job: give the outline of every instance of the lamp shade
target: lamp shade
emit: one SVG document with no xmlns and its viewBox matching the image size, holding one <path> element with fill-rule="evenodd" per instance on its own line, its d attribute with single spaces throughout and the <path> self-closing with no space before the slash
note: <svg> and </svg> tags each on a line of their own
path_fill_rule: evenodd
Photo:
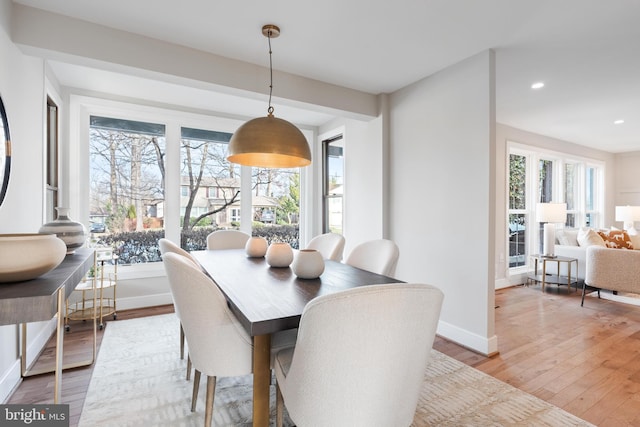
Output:
<svg viewBox="0 0 640 427">
<path fill-rule="evenodd" d="M 536 221 L 542 223 L 565 223 L 567 214 L 566 203 L 538 203 L 536 207 Z"/>
<path fill-rule="evenodd" d="M 618 221 L 629 222 L 640 221 L 640 206 L 615 206 L 615 220 Z"/>
<path fill-rule="evenodd" d="M 274 117 L 271 113 L 266 117 L 255 118 L 241 125 L 232 136 L 230 140 L 227 159 L 231 162 L 243 165 L 268 168 L 289 168 L 306 166 L 311 163 L 311 153 L 307 140 L 299 129 L 288 121 Z"/>
</svg>

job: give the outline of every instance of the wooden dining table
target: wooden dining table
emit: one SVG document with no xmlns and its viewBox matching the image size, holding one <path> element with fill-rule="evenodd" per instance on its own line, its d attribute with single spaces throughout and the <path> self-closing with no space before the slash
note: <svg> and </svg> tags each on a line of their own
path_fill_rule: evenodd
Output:
<svg viewBox="0 0 640 427">
<path fill-rule="evenodd" d="M 399 280 L 363 270 L 335 261 L 325 260 L 325 270 L 318 279 L 298 279 L 290 267 L 282 268 L 270 267 L 264 258 L 248 258 L 243 248 L 229 250 L 207 250 L 190 252 L 225 295 L 231 309 L 253 340 L 253 426 L 269 426 L 269 403 L 271 334 L 298 327 L 303 310 L 307 303 L 316 297 L 341 291 L 360 286 L 390 283 L 402 283 Z"/>
</svg>

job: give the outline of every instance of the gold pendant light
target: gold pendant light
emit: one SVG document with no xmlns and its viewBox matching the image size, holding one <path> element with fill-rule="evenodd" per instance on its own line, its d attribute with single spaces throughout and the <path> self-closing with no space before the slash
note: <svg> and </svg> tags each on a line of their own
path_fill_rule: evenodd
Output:
<svg viewBox="0 0 640 427">
<path fill-rule="evenodd" d="M 306 166 L 311 163 L 311 152 L 306 139 L 302 133 L 296 126 L 285 120 L 274 117 L 271 102 L 273 83 L 273 70 L 271 56 L 271 38 L 279 37 L 280 29 L 274 25 L 265 25 L 262 29 L 262 33 L 269 39 L 270 76 L 270 87 L 268 111 L 268 116 L 253 119 L 240 126 L 232 136 L 230 140 L 227 159 L 231 162 L 243 165 L 267 168 L 289 168 Z"/>
</svg>

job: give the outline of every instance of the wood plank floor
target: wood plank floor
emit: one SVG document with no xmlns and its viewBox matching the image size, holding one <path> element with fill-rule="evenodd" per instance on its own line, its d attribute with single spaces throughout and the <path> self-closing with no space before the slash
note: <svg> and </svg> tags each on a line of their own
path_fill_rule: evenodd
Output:
<svg viewBox="0 0 640 427">
<path fill-rule="evenodd" d="M 434 348 L 484 372 L 566 410 L 598 426 L 640 426 L 640 307 L 590 298 L 580 308 L 580 294 L 562 287 L 548 286 L 544 293 L 537 286 L 508 288 L 496 291 L 496 332 L 498 336 L 500 353 L 490 359 L 440 337 L 435 338 Z M 93 366 L 64 371 L 62 394 L 64 402 L 70 404 L 71 427 L 77 425 L 93 368 Z M 25 378 L 7 403 L 50 403 L 53 395 L 53 374 Z M 90 351 L 91 339 L 90 329 L 82 322 L 73 322 L 65 340 L 65 353 L 83 357 Z M 171 305 L 152 308 L 118 312 L 118 320 L 172 312 Z M 43 352 L 38 363 L 51 363 L 53 352 L 50 347 Z"/>
</svg>

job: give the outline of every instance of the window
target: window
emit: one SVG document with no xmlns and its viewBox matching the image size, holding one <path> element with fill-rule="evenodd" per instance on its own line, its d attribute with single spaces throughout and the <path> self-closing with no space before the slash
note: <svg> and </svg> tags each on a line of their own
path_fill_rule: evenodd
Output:
<svg viewBox="0 0 640 427">
<path fill-rule="evenodd" d="M 269 233 L 259 229 L 276 225 L 282 227 L 278 239 L 290 244 L 295 249 L 299 248 L 300 197 L 300 168 L 279 169 L 265 168 L 252 168 L 252 187 L 253 195 L 252 200 L 253 220 L 252 234 L 265 235 L 269 241 Z"/>
<path fill-rule="evenodd" d="M 344 143 L 342 135 L 337 136 L 337 137 L 323 141 L 323 232 L 343 233 L 343 197 L 344 175 Z"/>
<path fill-rule="evenodd" d="M 526 178 L 527 174 L 527 158 L 523 155 L 511 154 L 509 160 L 509 221 L 508 225 L 509 247 L 509 267 L 516 267 L 525 265 L 526 259 L 526 224 L 528 223 L 527 200 L 526 196 L 527 192 Z"/>
<path fill-rule="evenodd" d="M 163 214 L 165 171 L 164 161 L 165 147 L 165 125 L 105 117 L 90 116 L 90 228 L 93 240 L 119 249 L 119 263 L 124 265 L 160 261 L 159 252 L 152 249 L 157 246 L 157 240 L 164 236 L 164 219 Z"/>
<path fill-rule="evenodd" d="M 70 106 L 72 126 L 88 124 L 84 131 L 72 132 L 70 139 L 70 155 L 84 160 L 78 168 L 70 171 L 70 192 L 73 204 L 79 205 L 94 243 L 111 246 L 123 265 L 123 273 L 127 278 L 150 277 L 164 274 L 160 257 L 157 240 L 165 236 L 188 250 L 205 249 L 207 234 L 218 228 L 233 228 L 266 237 L 268 241 L 286 241 L 295 248 L 299 247 L 301 187 L 314 191 L 304 179 L 307 169 L 262 170 L 230 163 L 226 161 L 228 143 L 233 131 L 241 124 L 240 120 L 161 109 L 71 94 Z M 301 199 L 310 206 L 313 202 L 313 194 Z M 139 228 L 138 216 L 142 217 L 142 229 Z M 142 212 L 136 201 L 142 200 Z"/>
<path fill-rule="evenodd" d="M 47 97 L 47 107 L 46 150 L 47 154 L 46 161 L 46 222 L 52 221 L 56 216 L 55 209 L 58 205 L 58 113 L 58 107 L 51 98 Z"/>
<path fill-rule="evenodd" d="M 509 146 L 508 183 L 508 216 L 509 268 L 526 267 L 528 260 L 528 254 L 540 252 L 542 243 L 542 225 L 535 222 L 535 203 L 567 202 L 567 220 L 564 226 L 575 228 L 584 226 L 599 227 L 602 219 L 603 165 L 586 159 L 571 158 L 562 153 L 541 151 L 533 147 L 522 146 L 511 142 Z M 536 230 L 530 234 L 528 230 Z"/>
<path fill-rule="evenodd" d="M 219 227 L 236 228 L 240 225 L 240 167 L 227 161 L 227 153 L 228 143 L 231 137 L 231 133 L 181 127 L 180 159 L 180 177 L 182 190 L 180 203 L 181 223 L 181 246 L 187 250 L 205 249 L 206 245 L 206 235 Z"/>
<path fill-rule="evenodd" d="M 566 225 L 571 228 L 575 228 L 577 223 L 576 219 L 578 202 L 578 194 L 579 184 L 576 178 L 579 167 L 579 165 L 575 163 L 565 163 L 564 184 L 564 200 L 567 205 L 567 220 Z"/>
</svg>

